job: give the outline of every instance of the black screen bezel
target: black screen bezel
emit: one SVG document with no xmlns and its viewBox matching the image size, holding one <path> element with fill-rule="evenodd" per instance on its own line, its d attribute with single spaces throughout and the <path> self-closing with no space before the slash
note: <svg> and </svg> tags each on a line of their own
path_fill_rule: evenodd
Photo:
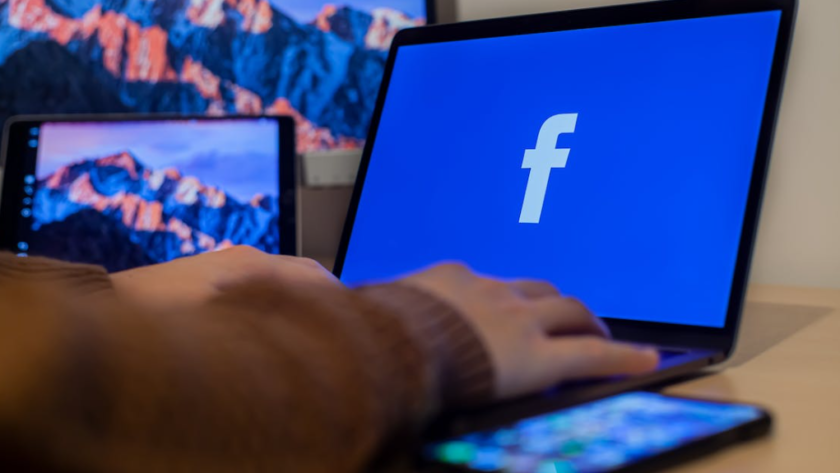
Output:
<svg viewBox="0 0 840 473">
<path fill-rule="evenodd" d="M 398 49 L 403 46 L 591 28 L 778 10 L 782 12 L 752 175 L 724 328 L 719 328 L 611 319 L 606 320 L 614 336 L 619 339 L 664 345 L 701 348 L 722 351 L 727 358 L 732 353 L 739 327 L 763 196 L 790 48 L 798 0 L 673 0 L 665 2 L 655 2 L 598 8 L 407 29 L 397 34 L 391 48 L 360 166 L 337 256 L 334 272 L 340 279 L 353 228 Z"/>
<path fill-rule="evenodd" d="M 658 454 L 646 457 L 613 470 L 613 473 L 635 473 L 656 471 L 673 467 L 715 452 L 732 445 L 762 437 L 770 433 L 773 426 L 773 419 L 771 413 L 764 407 L 752 404 L 704 399 L 686 396 L 678 396 L 656 393 L 664 397 L 678 400 L 697 401 L 721 405 L 747 405 L 759 410 L 760 416 L 753 420 L 740 424 L 718 433 L 699 438 Z M 418 461 L 422 464 L 435 466 L 444 471 L 468 473 L 475 473 L 475 470 L 460 466 L 440 463 L 421 455 Z M 533 417 L 551 415 L 550 411 Z M 447 439 L 435 440 L 435 443 L 448 441 Z M 498 429 L 489 429 L 484 431 L 494 431 Z"/>
<path fill-rule="evenodd" d="M 45 123 L 97 123 L 116 122 L 169 121 L 270 120 L 277 121 L 279 131 L 278 154 L 280 158 L 279 166 L 280 240 L 280 255 L 296 255 L 297 251 L 296 210 L 295 139 L 295 125 L 292 117 L 282 116 L 248 116 L 242 115 L 210 117 L 201 115 L 141 114 L 105 114 L 103 115 L 59 115 L 15 116 L 7 121 L 4 129 L 1 155 L 5 160 L 6 164 L 0 201 L 0 250 L 18 252 L 16 247 L 20 237 L 22 200 L 26 196 L 24 178 L 27 174 L 35 174 L 37 162 L 37 150 L 33 150 L 27 146 L 29 129 L 35 126 L 39 127 Z M 13 158 L 17 156 L 23 156 L 22 160 Z"/>
</svg>

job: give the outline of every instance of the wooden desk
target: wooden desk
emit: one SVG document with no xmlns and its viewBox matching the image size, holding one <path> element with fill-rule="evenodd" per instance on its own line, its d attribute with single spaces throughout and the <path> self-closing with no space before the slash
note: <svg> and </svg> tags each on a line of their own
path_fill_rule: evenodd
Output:
<svg viewBox="0 0 840 473">
<path fill-rule="evenodd" d="M 673 470 L 679 473 L 716 472 L 714 473 L 840 472 L 840 290 L 758 286 L 751 289 L 748 299 L 753 305 L 780 304 L 791 308 L 790 317 L 796 317 L 796 308 L 823 310 L 820 317 L 749 361 L 716 374 L 669 388 L 666 393 L 725 400 L 742 400 L 764 405 L 774 413 L 775 423 L 774 433 L 770 438 L 732 449 Z M 753 310 L 753 328 L 741 336 L 746 339 L 761 338 L 761 310 Z"/>
</svg>

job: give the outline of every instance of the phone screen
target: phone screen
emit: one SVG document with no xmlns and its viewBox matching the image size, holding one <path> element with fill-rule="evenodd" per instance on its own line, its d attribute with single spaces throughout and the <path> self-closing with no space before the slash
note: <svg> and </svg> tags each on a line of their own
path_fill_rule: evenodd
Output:
<svg viewBox="0 0 840 473">
<path fill-rule="evenodd" d="M 756 407 L 738 404 L 726 404 L 679 398 L 644 392 L 634 392 L 608 398 L 583 405 L 527 419 L 498 430 L 475 433 L 428 446 L 424 453 L 426 458 L 435 462 L 464 467 L 472 470 L 511 473 L 531 473 L 610 472 L 723 432 L 754 422 L 765 417 L 765 412 Z"/>
</svg>

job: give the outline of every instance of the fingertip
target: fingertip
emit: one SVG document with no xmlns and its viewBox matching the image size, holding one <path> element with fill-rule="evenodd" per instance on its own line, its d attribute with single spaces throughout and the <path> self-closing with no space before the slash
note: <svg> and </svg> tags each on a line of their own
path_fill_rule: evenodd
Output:
<svg viewBox="0 0 840 473">
<path fill-rule="evenodd" d="M 656 370 L 659 365 L 660 357 L 658 350 L 654 348 L 643 348 L 641 349 L 636 349 L 636 353 L 634 357 L 634 372 L 640 374 Z"/>
</svg>

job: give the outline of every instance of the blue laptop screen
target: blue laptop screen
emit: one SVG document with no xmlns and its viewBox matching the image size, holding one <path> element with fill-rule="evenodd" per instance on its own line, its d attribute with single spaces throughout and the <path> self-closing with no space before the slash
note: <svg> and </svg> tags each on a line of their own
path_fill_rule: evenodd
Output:
<svg viewBox="0 0 840 473">
<path fill-rule="evenodd" d="M 384 280 L 442 261 L 463 261 L 481 273 L 507 278 L 538 278 L 553 282 L 565 294 L 580 298 L 600 317 L 715 327 L 724 326 L 781 15 L 781 11 L 767 12 L 400 47 L 397 56 L 345 259 L 342 280 L 349 285 Z"/>
</svg>

